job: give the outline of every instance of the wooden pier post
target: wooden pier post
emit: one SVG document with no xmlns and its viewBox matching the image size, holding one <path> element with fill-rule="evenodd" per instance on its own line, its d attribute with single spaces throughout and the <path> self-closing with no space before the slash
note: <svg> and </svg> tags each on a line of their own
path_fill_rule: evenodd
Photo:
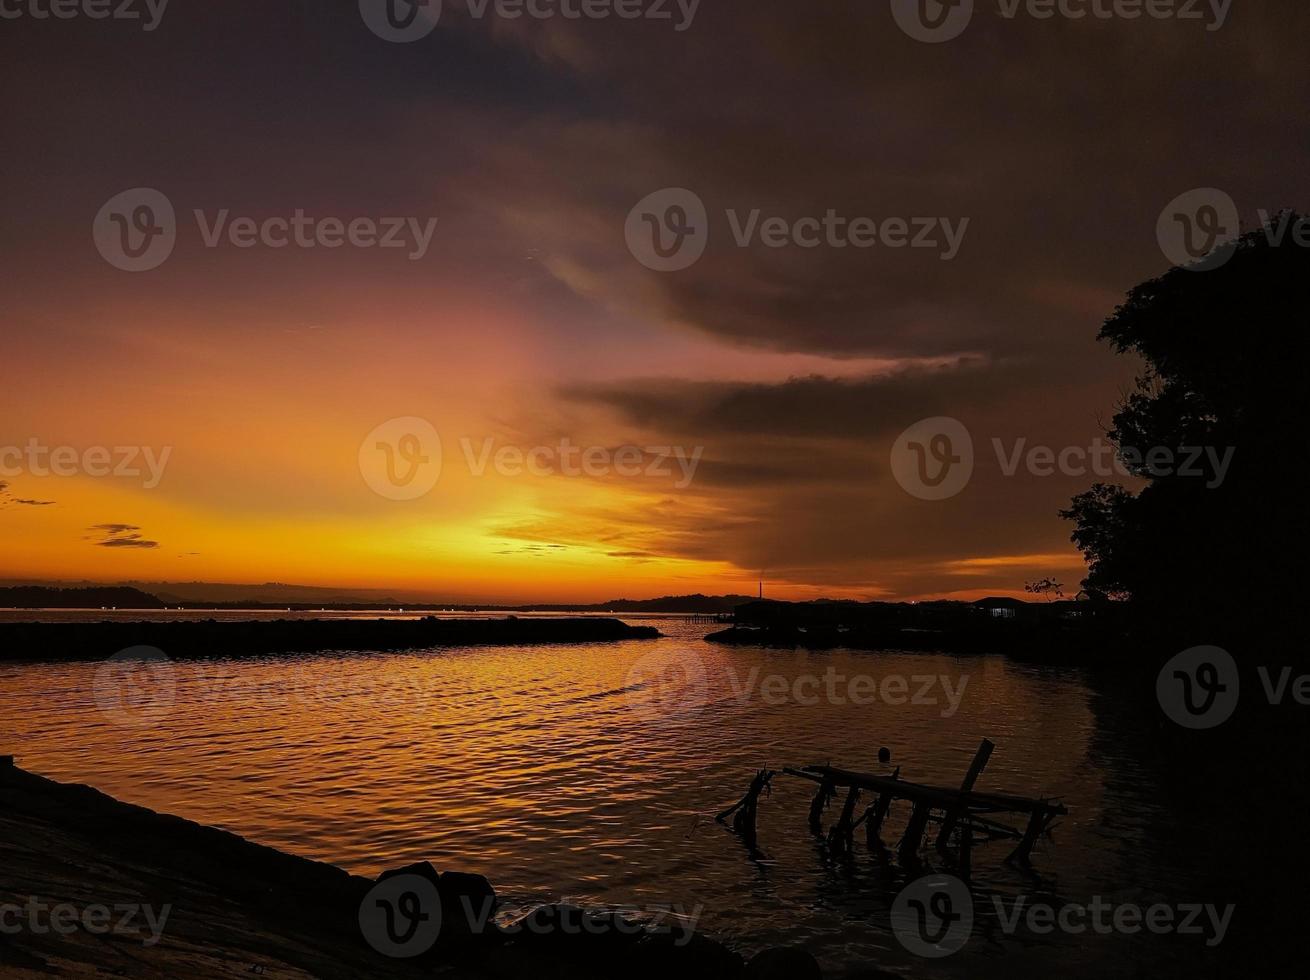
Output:
<svg viewBox="0 0 1310 980">
<path fill-rule="evenodd" d="M 770 791 L 771 780 L 774 774 L 772 770 L 763 769 L 758 771 L 747 792 L 738 803 L 716 815 L 715 820 L 720 823 L 725 822 L 727 817 L 734 814 L 733 829 L 744 836 L 751 845 L 756 841 L 758 802 L 761 795 Z"/>
<path fill-rule="evenodd" d="M 860 796 L 859 787 L 851 786 L 838 821 L 831 830 L 829 836 L 829 844 L 835 849 L 845 852 L 849 850 L 853 837 L 854 825 L 854 812 Z"/>
<path fill-rule="evenodd" d="M 820 784 L 815 796 L 812 801 L 809 813 L 809 824 L 812 831 L 817 834 L 821 832 L 821 816 L 829 801 L 835 794 L 835 787 L 831 781 L 825 779 Z"/>
<path fill-rule="evenodd" d="M 860 796 L 859 787 L 851 786 L 838 824 L 838 826 L 847 837 L 851 837 L 853 830 L 854 811 Z"/>
<path fill-rule="evenodd" d="M 971 792 L 977 780 L 987 763 L 995 746 L 989 739 L 982 738 L 973 760 L 961 784 L 960 791 L 962 795 Z M 965 804 L 961 801 L 946 812 L 936 843 L 938 850 L 945 850 L 951 833 L 965 808 Z"/>
<path fill-rule="evenodd" d="M 880 838 L 881 828 L 889 812 L 893 797 L 891 793 L 884 791 L 878 795 L 874 803 L 866 813 L 866 844 L 871 848 L 875 847 Z M 898 766 L 890 778 L 894 780 L 899 777 L 900 767 Z"/>
<path fill-rule="evenodd" d="M 924 835 L 931 812 L 932 806 L 928 801 L 919 801 L 914 803 L 911 817 L 897 852 L 903 861 L 914 856 L 917 852 Z"/>
<path fill-rule="evenodd" d="M 1007 862 L 1028 863 L 1032 850 L 1050 818 L 1046 810 L 1039 808 L 1035 808 L 1031 815 L 1025 832 L 1018 846 L 1007 859 Z"/>
<path fill-rule="evenodd" d="M 961 829 L 961 838 L 959 850 L 958 872 L 961 879 L 968 879 L 971 874 L 971 856 L 973 832 L 972 828 L 967 819 Z"/>
</svg>

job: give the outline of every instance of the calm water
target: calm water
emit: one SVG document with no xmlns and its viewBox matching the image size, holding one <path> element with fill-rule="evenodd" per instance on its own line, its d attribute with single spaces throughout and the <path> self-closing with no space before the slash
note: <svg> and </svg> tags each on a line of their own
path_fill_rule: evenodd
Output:
<svg viewBox="0 0 1310 980">
<path fill-rule="evenodd" d="M 1204 879 L 1170 836 L 1176 818 L 1157 801 L 1152 773 L 1127 747 L 1140 744 L 1131 715 L 1120 720 L 1078 672 L 1030 668 L 998 658 L 836 651 L 811 654 L 717 647 L 700 639 L 712 627 L 660 618 L 665 639 L 612 645 L 461 649 L 410 653 L 164 664 L 139 672 L 126 687 L 98 664 L 0 666 L 0 753 L 15 753 L 20 765 L 57 779 L 88 782 L 116 797 L 232 830 L 251 839 L 367 874 L 418 859 L 486 874 L 512 907 L 559 898 L 640 909 L 674 906 L 699 914 L 699 928 L 746 952 L 777 943 L 804 943 L 829 968 L 871 964 L 914 976 L 1034 976 L 1077 966 L 1079 975 L 1181 968 L 1205 958 L 1201 938 L 1093 934 L 1011 937 L 992 929 L 991 898 L 1087 902 L 1094 896 L 1138 903 L 1208 901 Z M 887 745 L 908 779 L 957 784 L 983 735 L 998 746 L 978 788 L 1062 797 L 1072 812 L 1034 855 L 1039 876 L 1006 867 L 1004 842 L 975 850 L 976 935 L 961 953 L 943 960 L 916 959 L 903 949 L 889 928 L 889 903 L 908 878 L 893 862 L 868 853 L 860 831 L 853 858 L 833 861 L 805 825 L 813 785 L 780 775 L 760 812 L 761 855 L 753 856 L 711 816 L 741 796 L 756 768 L 823 762 L 875 770 L 877 747 Z M 894 703 L 898 690 L 865 705 L 871 685 L 895 677 L 933 677 L 932 703 Z M 908 814 L 894 812 L 888 841 Z M 833 698 L 822 681 L 831 666 Z"/>
</svg>

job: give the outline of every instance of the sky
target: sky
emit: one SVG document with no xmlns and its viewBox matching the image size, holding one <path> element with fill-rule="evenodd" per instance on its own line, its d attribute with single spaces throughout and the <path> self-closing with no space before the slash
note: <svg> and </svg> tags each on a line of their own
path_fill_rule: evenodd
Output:
<svg viewBox="0 0 1310 980">
<path fill-rule="evenodd" d="M 414 41 L 391 40 L 381 2 L 132 2 L 140 18 L 40 17 L 49 0 L 1 2 L 5 218 L 0 224 L 0 580 L 284 582 L 466 601 L 597 601 L 620 596 L 764 591 L 778 598 L 916 599 L 1022 593 L 1024 582 L 1055 576 L 1072 596 L 1086 570 L 1057 511 L 1101 476 L 1088 461 L 1139 366 L 1095 338 L 1127 291 L 1173 264 L 1157 228 L 1175 200 L 1196 188 L 1222 189 L 1251 227 L 1260 209 L 1307 208 L 1305 3 L 1157 4 L 1200 17 L 1114 15 L 1134 5 L 1067 1 L 1081 19 L 1023 3 L 978 0 L 960 35 L 931 44 L 901 27 L 906 5 L 883 0 L 625 2 L 640 18 L 565 16 L 581 5 L 542 0 L 536 17 L 463 0 L 418 9 Z M 915 484 L 911 452 L 937 452 L 927 419 L 952 419 L 972 445 L 966 481 L 944 496 Z M 675 234 L 685 213 L 692 247 L 663 269 L 649 229 Z M 1073 462 L 1049 468 L 1026 454 L 1044 448 Z"/>
</svg>

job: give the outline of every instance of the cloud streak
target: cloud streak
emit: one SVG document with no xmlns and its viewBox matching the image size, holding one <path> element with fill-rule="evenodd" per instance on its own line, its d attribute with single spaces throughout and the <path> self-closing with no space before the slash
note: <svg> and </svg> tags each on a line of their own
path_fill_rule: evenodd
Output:
<svg viewBox="0 0 1310 980">
<path fill-rule="evenodd" d="M 144 538 L 141 532 L 141 528 L 135 525 L 119 523 L 106 523 L 90 526 L 88 530 L 99 532 L 100 540 L 93 542 L 97 547 L 131 549 L 154 549 L 159 547 L 159 542 Z"/>
</svg>

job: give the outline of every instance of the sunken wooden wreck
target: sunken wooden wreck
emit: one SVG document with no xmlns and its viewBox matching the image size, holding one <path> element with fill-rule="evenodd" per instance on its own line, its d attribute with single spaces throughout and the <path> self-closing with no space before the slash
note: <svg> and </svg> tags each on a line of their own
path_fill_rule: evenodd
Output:
<svg viewBox="0 0 1310 980">
<path fill-rule="evenodd" d="M 935 832 L 935 845 L 939 852 L 955 852 L 958 870 L 967 875 L 974 845 L 1003 839 L 1015 843 L 1007 861 L 1027 864 L 1038 840 L 1048 833 L 1056 819 L 1068 811 L 1058 800 L 979 791 L 974 788 L 994 748 L 992 741 L 983 739 L 958 789 L 911 782 L 900 777 L 900 767 L 887 774 L 852 771 L 823 764 L 783 769 L 782 773 L 818 784 L 809 812 L 810 830 L 822 835 L 822 813 L 839 794 L 845 792 L 840 814 L 827 833 L 828 844 L 838 853 L 851 850 L 856 830 L 863 824 L 869 847 L 880 846 L 881 834 L 894 803 L 909 804 L 910 814 L 896 851 L 902 862 L 914 862 L 931 829 Z M 742 799 L 715 817 L 720 824 L 733 817 L 733 828 L 754 848 L 757 839 L 756 822 L 760 797 L 769 793 L 775 770 L 759 770 Z M 855 816 L 864 795 L 870 796 L 862 815 Z M 890 762 L 890 752 L 880 751 L 881 762 Z M 1020 818 L 1018 827 L 1005 820 Z"/>
</svg>

